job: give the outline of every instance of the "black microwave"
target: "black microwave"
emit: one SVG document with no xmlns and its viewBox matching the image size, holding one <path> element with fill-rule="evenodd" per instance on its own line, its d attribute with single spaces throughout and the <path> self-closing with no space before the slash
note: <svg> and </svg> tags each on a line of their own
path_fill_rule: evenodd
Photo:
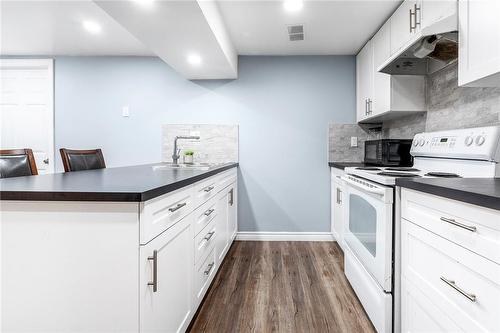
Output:
<svg viewBox="0 0 500 333">
<path fill-rule="evenodd" d="M 381 166 L 413 166 L 413 158 L 410 153 L 412 140 L 404 139 L 381 139 L 379 140 L 370 140 L 365 142 L 365 148 L 364 163 Z"/>
</svg>

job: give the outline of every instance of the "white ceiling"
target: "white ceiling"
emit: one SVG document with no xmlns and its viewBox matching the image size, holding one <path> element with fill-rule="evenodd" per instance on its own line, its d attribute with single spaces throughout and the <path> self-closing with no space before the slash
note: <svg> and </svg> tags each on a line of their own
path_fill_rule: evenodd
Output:
<svg viewBox="0 0 500 333">
<path fill-rule="evenodd" d="M 0 54 L 5 55 L 138 55 L 153 55 L 146 47 L 91 1 L 0 1 L 0 21 L 1 33 Z M 83 20 L 91 20 L 100 24 L 103 32 L 95 35 L 89 34 L 82 26 Z"/>
<path fill-rule="evenodd" d="M 283 8 L 283 1 L 226 1 L 219 1 L 219 7 L 227 28 L 238 54 L 245 55 L 301 55 L 334 54 L 339 55 L 356 54 L 366 42 L 395 10 L 401 2 L 400 0 L 341 0 L 305 1 L 301 11 L 293 13 L 286 12 Z M 305 40 L 292 42 L 288 40 L 287 25 L 304 24 Z"/>
<path fill-rule="evenodd" d="M 155 1 L 146 7 L 137 1 L 121 1 L 95 0 L 96 4 L 105 11 L 158 56 L 185 77 L 189 79 L 232 79 L 237 78 L 237 55 L 226 31 L 216 4 L 211 1 Z M 191 54 L 200 57 L 202 63 L 198 65 L 191 65 L 187 59 Z"/>
<path fill-rule="evenodd" d="M 348 55 L 355 54 L 392 13 L 402 0 L 305 0 L 302 10 L 292 13 L 285 11 L 282 0 L 169 0 L 67 0 L 49 1 L 45 0 L 29 1 L 24 0 L 8 1 L 0 0 L 0 55 L 35 55 L 39 56 L 72 55 L 155 55 L 162 59 L 185 77 L 191 79 L 237 78 L 237 55 Z M 287 25 L 304 24 L 305 41 L 290 42 L 288 37 Z M 101 32 L 97 34 L 88 33 L 81 24 L 86 19 L 101 25 Z M 202 65 L 194 66 L 186 60 L 193 53 L 202 58 Z"/>
</svg>

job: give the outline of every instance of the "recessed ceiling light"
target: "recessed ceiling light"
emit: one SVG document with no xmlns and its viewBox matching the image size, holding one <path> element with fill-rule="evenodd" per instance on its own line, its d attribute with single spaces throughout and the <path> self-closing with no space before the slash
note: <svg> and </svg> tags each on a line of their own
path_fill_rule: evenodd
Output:
<svg viewBox="0 0 500 333">
<path fill-rule="evenodd" d="M 132 0 L 144 7 L 151 7 L 153 5 L 154 1 L 155 0 Z"/>
<path fill-rule="evenodd" d="M 285 0 L 283 4 L 284 9 L 289 12 L 295 12 L 300 11 L 303 7 L 303 0 Z"/>
<path fill-rule="evenodd" d="M 83 21 L 83 27 L 89 32 L 93 34 L 97 34 L 101 32 L 101 26 L 97 23 L 93 21 Z"/>
<path fill-rule="evenodd" d="M 198 54 L 194 54 L 193 52 L 193 54 L 189 54 L 187 58 L 188 63 L 194 66 L 197 66 L 201 64 L 202 60 L 202 59 Z"/>
</svg>

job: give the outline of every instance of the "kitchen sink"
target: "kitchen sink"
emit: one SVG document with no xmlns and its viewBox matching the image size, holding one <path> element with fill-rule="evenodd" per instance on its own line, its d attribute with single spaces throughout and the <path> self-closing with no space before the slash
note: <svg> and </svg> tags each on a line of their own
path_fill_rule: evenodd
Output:
<svg viewBox="0 0 500 333">
<path fill-rule="evenodd" d="M 217 166 L 219 164 L 203 163 L 182 163 L 178 164 L 168 163 L 163 163 L 161 164 L 152 166 L 153 170 L 170 169 L 184 169 L 205 170 L 209 170 L 209 169 Z"/>
</svg>

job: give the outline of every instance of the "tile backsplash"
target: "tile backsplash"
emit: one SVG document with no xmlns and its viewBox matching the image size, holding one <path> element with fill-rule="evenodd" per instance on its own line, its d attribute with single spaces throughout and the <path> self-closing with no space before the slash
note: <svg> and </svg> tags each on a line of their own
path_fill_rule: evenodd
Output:
<svg viewBox="0 0 500 333">
<path fill-rule="evenodd" d="M 490 88 L 458 87 L 458 68 L 456 63 L 442 70 L 427 76 L 427 113 L 416 114 L 384 122 L 381 133 L 373 133 L 356 124 L 329 124 L 329 161 L 362 161 L 364 150 L 364 141 L 371 139 L 383 138 L 410 139 L 417 133 L 425 131 L 435 131 L 462 128 L 500 125 L 500 88 Z M 358 136 L 358 148 L 350 148 L 350 136 Z"/>
<path fill-rule="evenodd" d="M 206 163 L 217 163 L 238 162 L 238 142 L 239 138 L 238 125 L 189 124 L 164 124 L 162 127 L 162 161 L 167 162 L 172 162 L 173 144 L 176 136 L 200 135 L 200 140 L 178 140 L 178 146 L 181 150 L 181 154 L 180 162 L 182 162 L 183 152 L 187 150 L 194 150 L 194 162 L 197 163 L 201 162 Z"/>
</svg>

